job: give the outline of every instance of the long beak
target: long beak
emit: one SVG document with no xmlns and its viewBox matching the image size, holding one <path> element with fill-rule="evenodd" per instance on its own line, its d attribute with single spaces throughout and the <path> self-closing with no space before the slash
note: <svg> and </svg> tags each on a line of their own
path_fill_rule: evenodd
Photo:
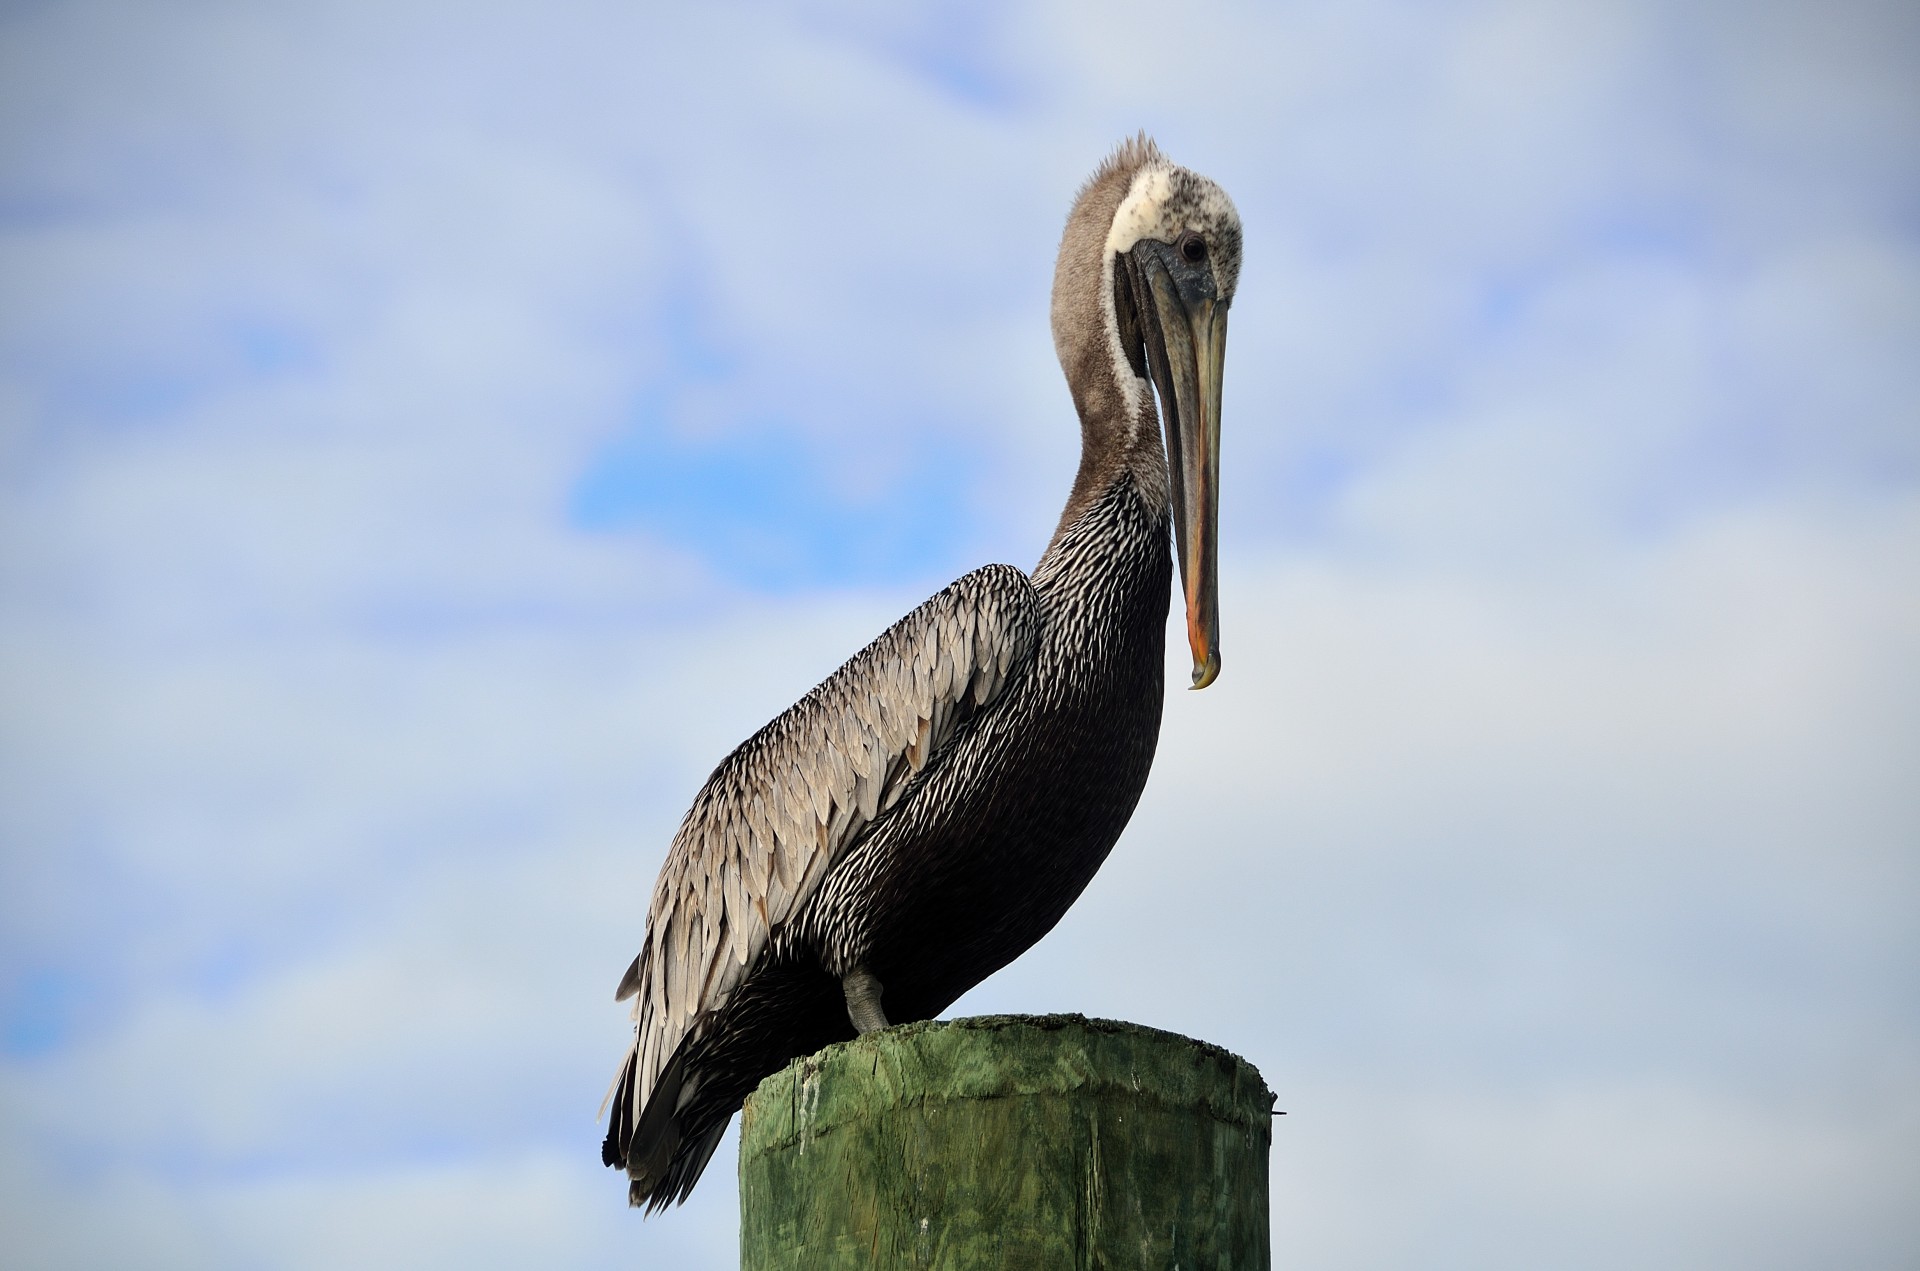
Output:
<svg viewBox="0 0 1920 1271">
<path fill-rule="evenodd" d="M 1176 539 L 1186 605 L 1188 637 L 1193 659 L 1192 688 L 1205 688 L 1217 678 L 1221 664 L 1218 636 L 1217 545 L 1220 412 L 1228 307 L 1211 297 L 1182 297 L 1174 279 L 1164 270 L 1148 269 L 1161 339 L 1159 349 L 1149 348 L 1149 361 L 1159 387 L 1165 421 Z"/>
</svg>

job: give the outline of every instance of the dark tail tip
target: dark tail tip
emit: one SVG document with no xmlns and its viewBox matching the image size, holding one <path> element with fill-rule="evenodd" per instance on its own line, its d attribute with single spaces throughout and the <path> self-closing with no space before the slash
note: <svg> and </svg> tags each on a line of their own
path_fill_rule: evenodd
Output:
<svg viewBox="0 0 1920 1271">
<path fill-rule="evenodd" d="M 629 1176 L 629 1205 L 652 1213 L 685 1200 L 702 1173 L 731 1121 L 732 1106 L 710 1109 L 697 1100 L 683 1108 L 683 1091 L 690 1097 L 698 1087 L 687 1088 L 688 1045 L 684 1043 L 675 1052 L 650 1090 L 646 1108 L 636 1115 L 634 1102 L 638 1055 L 630 1056 L 615 1092 L 601 1159 L 606 1166 L 625 1169 Z"/>
<path fill-rule="evenodd" d="M 602 1146 L 602 1162 L 606 1167 L 623 1168 L 626 1163 L 634 1125 L 632 1102 L 635 1082 L 637 1078 L 637 1052 L 627 1058 L 609 1108 L 608 1131 Z"/>
</svg>

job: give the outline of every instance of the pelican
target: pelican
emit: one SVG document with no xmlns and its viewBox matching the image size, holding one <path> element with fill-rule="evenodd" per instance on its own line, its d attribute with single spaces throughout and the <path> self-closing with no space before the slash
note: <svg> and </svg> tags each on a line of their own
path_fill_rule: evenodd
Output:
<svg viewBox="0 0 1920 1271">
<path fill-rule="evenodd" d="M 634 997 L 635 1039 L 615 1079 L 603 1161 L 629 1175 L 629 1204 L 654 1210 L 687 1199 L 739 1106 L 760 1080 L 797 1057 L 889 1024 L 930 1018 L 1046 935 L 1085 888 L 1130 818 L 1148 776 L 1162 716 L 1165 629 L 1172 585 L 1168 522 L 1177 540 L 1195 689 L 1218 676 L 1216 549 L 1219 419 L 1226 323 L 1241 261 L 1241 221 L 1219 185 L 1169 161 L 1143 133 L 1115 149 L 1078 192 L 1063 234 L 1051 296 L 1051 332 L 1082 428 L 1082 458 L 1059 524 L 1031 576 L 1004 563 L 973 570 L 912 611 L 720 762 L 677 831 L 653 893 L 642 948 L 619 983 L 616 1001 Z"/>
</svg>

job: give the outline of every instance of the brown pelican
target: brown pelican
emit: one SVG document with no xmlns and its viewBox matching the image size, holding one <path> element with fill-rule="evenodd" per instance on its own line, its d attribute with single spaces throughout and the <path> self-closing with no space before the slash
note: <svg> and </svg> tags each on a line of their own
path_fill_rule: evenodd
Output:
<svg viewBox="0 0 1920 1271">
<path fill-rule="evenodd" d="M 1162 710 L 1164 637 L 1170 590 L 1169 518 L 1177 536 L 1196 689 L 1219 673 L 1215 555 L 1219 410 L 1227 316 L 1242 256 L 1240 219 L 1219 185 L 1165 159 L 1144 135 L 1117 148 L 1077 194 L 1058 255 L 1050 312 L 1055 345 L 1082 425 L 1082 459 L 1059 525 L 1032 575 L 998 564 L 971 572 L 914 610 L 726 757 L 703 786 L 675 837 L 653 894 L 643 946 L 618 986 L 617 999 L 635 996 L 636 1039 L 614 1083 L 604 1161 L 628 1172 L 630 1203 L 654 1209 L 687 1197 L 743 1100 L 761 1079 L 797 1057 L 858 1033 L 931 1017 L 1042 938 L 1083 890 L 1131 816 L 1153 760 Z"/>
</svg>

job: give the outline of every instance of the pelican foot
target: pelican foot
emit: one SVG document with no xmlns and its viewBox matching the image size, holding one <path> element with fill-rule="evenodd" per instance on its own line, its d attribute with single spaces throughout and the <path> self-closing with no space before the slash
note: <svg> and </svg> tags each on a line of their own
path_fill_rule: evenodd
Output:
<svg viewBox="0 0 1920 1271">
<path fill-rule="evenodd" d="M 882 986 L 876 977 L 862 968 L 849 972 L 842 979 L 850 1020 L 861 1035 L 890 1027 L 881 1007 Z"/>
</svg>

